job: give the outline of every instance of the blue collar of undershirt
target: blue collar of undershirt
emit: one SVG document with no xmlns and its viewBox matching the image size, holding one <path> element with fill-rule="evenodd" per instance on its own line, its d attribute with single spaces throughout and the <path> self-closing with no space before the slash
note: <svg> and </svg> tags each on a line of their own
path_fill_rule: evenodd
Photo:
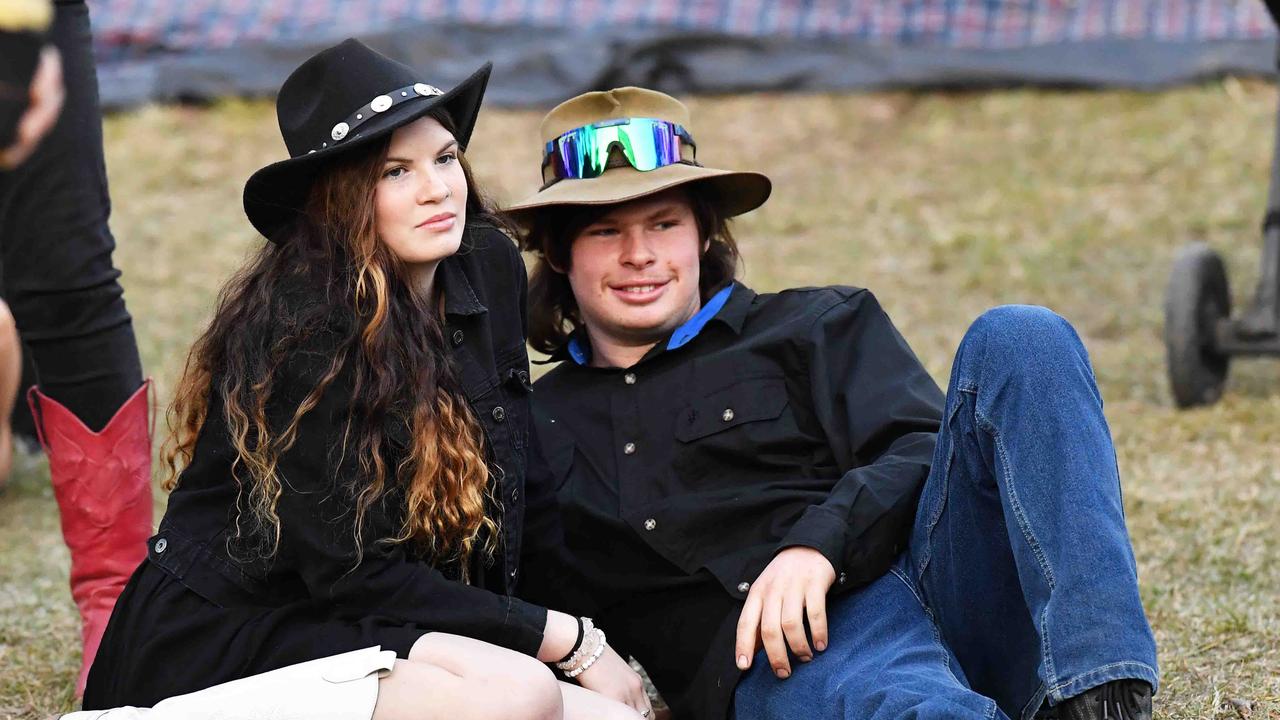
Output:
<svg viewBox="0 0 1280 720">
<path fill-rule="evenodd" d="M 730 283 L 709 299 L 695 315 L 673 332 L 666 345 L 668 351 L 681 347 L 689 342 L 700 333 L 705 326 L 723 307 L 728 300 L 735 284 Z M 583 342 L 583 336 L 575 334 L 568 340 L 567 349 L 570 356 L 578 365 L 584 366 L 589 364 L 591 357 L 590 347 Z"/>
</svg>

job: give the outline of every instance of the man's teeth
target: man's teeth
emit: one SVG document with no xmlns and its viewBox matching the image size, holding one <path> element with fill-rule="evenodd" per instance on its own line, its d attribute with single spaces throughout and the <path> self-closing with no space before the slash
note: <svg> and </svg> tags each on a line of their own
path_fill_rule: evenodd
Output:
<svg viewBox="0 0 1280 720">
<path fill-rule="evenodd" d="M 632 286 L 621 289 L 625 292 L 635 294 L 641 294 L 653 291 L 658 285 L 642 285 L 640 286 Z"/>
</svg>

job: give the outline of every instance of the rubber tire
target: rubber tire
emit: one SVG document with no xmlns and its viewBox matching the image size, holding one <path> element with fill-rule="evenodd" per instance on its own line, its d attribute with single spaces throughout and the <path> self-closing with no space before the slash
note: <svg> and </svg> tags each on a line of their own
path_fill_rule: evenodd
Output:
<svg viewBox="0 0 1280 720">
<path fill-rule="evenodd" d="M 1227 276 L 1221 258 L 1204 243 L 1192 243 L 1179 252 L 1170 275 L 1165 297 L 1165 341 L 1170 384 L 1175 405 L 1181 409 L 1211 404 L 1220 399 L 1227 376 L 1230 358 L 1216 348 L 1215 328 L 1219 321 L 1230 317 L 1231 303 Z"/>
</svg>

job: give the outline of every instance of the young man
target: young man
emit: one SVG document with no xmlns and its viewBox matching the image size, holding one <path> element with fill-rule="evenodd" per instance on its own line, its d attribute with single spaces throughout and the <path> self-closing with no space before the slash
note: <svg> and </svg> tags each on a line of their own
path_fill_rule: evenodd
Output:
<svg viewBox="0 0 1280 720">
<path fill-rule="evenodd" d="M 871 292 L 847 286 L 758 294 L 734 280 L 738 254 L 726 220 L 765 203 L 771 186 L 765 175 L 699 166 L 687 108 L 669 96 L 636 87 L 584 94 L 553 109 L 542 122 L 544 187 L 510 210 L 528 230 L 525 243 L 538 257 L 530 288 L 530 341 L 562 363 L 537 383 L 538 435 L 555 478 L 572 570 L 530 557 L 522 574 L 527 593 L 581 605 L 619 648 L 640 660 L 679 718 L 1028 718 L 1038 713 L 1068 718 L 1148 718 L 1157 675 L 1154 641 L 1138 596 L 1135 564 L 1124 521 L 1114 451 L 1085 349 L 1068 322 L 1041 307 L 1002 306 L 979 317 L 961 343 L 945 400 Z M 578 582 L 591 602 L 566 595 Z"/>
</svg>

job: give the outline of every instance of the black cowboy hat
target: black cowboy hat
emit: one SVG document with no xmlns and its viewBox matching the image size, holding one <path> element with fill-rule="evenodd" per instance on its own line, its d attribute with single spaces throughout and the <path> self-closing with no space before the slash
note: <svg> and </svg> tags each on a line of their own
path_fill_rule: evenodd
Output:
<svg viewBox="0 0 1280 720">
<path fill-rule="evenodd" d="M 455 136 L 461 148 L 468 146 L 492 66 L 489 62 L 447 92 L 422 81 L 419 72 L 381 54 L 356 39 L 348 39 L 309 58 L 284 81 L 277 98 L 278 121 L 290 158 L 267 166 L 254 173 L 246 183 L 243 196 L 244 209 L 252 225 L 267 238 L 278 243 L 277 235 L 302 209 L 318 169 L 337 156 L 387 136 L 397 128 L 415 120 L 442 106 L 455 123 Z"/>
</svg>

